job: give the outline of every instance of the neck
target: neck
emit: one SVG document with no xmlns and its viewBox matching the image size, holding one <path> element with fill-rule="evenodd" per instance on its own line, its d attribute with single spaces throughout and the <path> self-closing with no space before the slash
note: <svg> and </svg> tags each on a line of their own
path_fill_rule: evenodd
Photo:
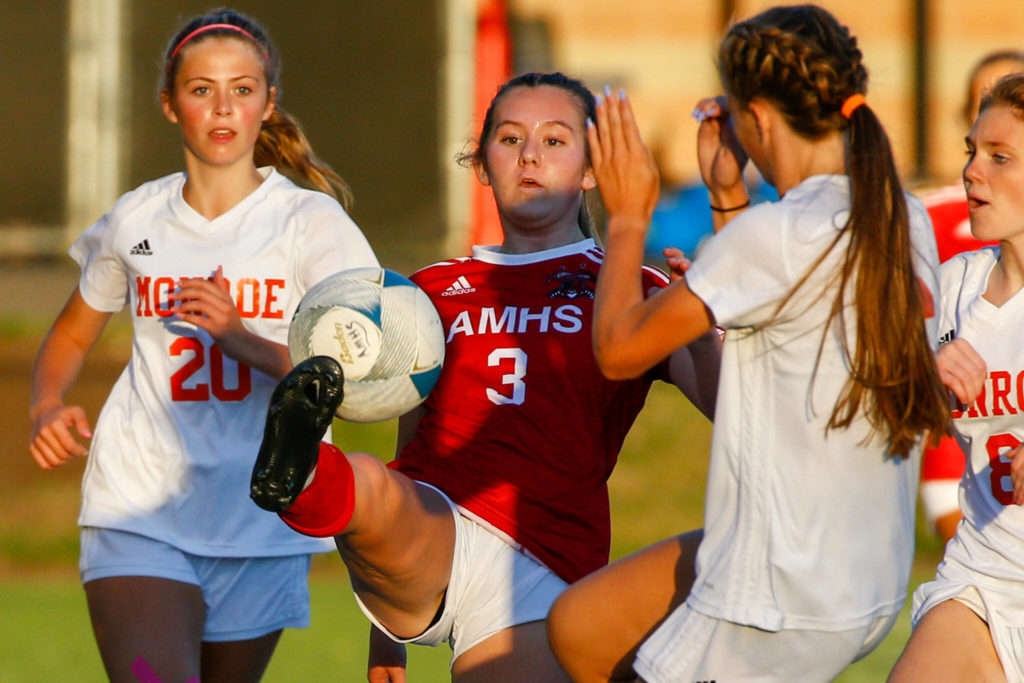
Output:
<svg viewBox="0 0 1024 683">
<path fill-rule="evenodd" d="M 1008 240 L 1001 240 L 1000 245 L 1000 256 L 990 276 L 984 295 L 985 299 L 997 306 L 1001 305 L 1007 301 L 1024 286 L 1024 246 Z"/>
<path fill-rule="evenodd" d="M 186 151 L 186 165 L 187 177 L 183 190 L 183 198 L 199 214 L 211 220 L 227 212 L 259 187 L 264 179 L 250 159 L 231 166 L 217 167 L 202 163 Z"/>
<path fill-rule="evenodd" d="M 509 225 L 503 217 L 502 222 L 504 237 L 500 252 L 510 254 L 523 254 L 537 252 L 555 248 L 581 241 L 585 237 L 575 220 L 570 224 L 551 230 L 538 230 L 523 231 Z"/>
<path fill-rule="evenodd" d="M 780 132 L 772 137 L 772 163 L 775 186 L 780 196 L 813 175 L 831 174 L 845 174 L 845 153 L 843 135 L 838 131 L 833 131 L 820 140 L 809 140 L 793 132 L 788 126 L 774 128 Z"/>
</svg>

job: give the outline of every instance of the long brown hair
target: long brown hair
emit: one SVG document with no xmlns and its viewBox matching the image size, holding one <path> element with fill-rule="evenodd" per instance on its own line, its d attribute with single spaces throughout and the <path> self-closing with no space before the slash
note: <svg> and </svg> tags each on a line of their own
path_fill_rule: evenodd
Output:
<svg viewBox="0 0 1024 683">
<path fill-rule="evenodd" d="M 855 37 L 828 12 L 814 5 L 775 7 L 730 28 L 719 49 L 718 64 L 724 89 L 743 108 L 756 96 L 773 104 L 797 134 L 815 141 L 836 130 L 845 136 L 845 163 L 850 185 L 851 203 L 849 219 L 832 244 L 780 304 L 777 314 L 844 236 L 849 240 L 835 279 L 839 286 L 824 328 L 826 336 L 837 324 L 844 352 L 850 363 L 849 377 L 833 409 L 826 429 L 847 428 L 861 412 L 875 429 L 887 436 L 892 453 L 907 456 L 924 429 L 936 437 L 949 431 L 950 412 L 924 326 L 924 293 L 915 275 L 906 200 L 885 130 L 869 106 L 861 105 L 845 116 L 841 109 L 850 96 L 866 93 L 867 75 Z M 851 351 L 844 318 L 848 288 L 852 287 L 856 319 L 855 348 Z"/>
<path fill-rule="evenodd" d="M 271 165 L 303 185 L 320 190 L 336 198 L 347 211 L 352 205 L 352 195 L 347 183 L 327 164 L 317 157 L 297 120 L 278 105 L 268 119 L 264 121 L 254 149 L 254 161 L 257 166 Z M 183 48 L 211 37 L 227 37 L 249 42 L 254 45 L 262 57 L 267 85 L 276 89 L 279 103 L 281 94 L 280 78 L 281 66 L 280 56 L 264 28 L 252 18 L 231 9 L 219 8 L 189 20 L 170 40 L 165 50 L 161 90 L 172 91 Z"/>
</svg>

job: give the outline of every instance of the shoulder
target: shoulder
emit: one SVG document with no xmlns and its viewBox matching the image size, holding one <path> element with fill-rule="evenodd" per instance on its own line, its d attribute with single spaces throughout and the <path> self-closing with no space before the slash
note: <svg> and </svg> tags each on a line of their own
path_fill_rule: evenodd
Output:
<svg viewBox="0 0 1024 683">
<path fill-rule="evenodd" d="M 115 203 L 109 213 L 110 217 L 116 219 L 122 218 L 154 202 L 161 202 L 166 203 L 179 192 L 184 182 L 184 173 L 178 172 L 144 183 L 122 195 Z"/>
<path fill-rule="evenodd" d="M 449 279 L 463 274 L 467 265 L 473 261 L 468 257 L 457 257 L 434 263 L 419 269 L 410 276 L 411 280 L 422 288 L 426 289 L 436 281 Z"/>
<path fill-rule="evenodd" d="M 308 216 L 315 216 L 319 215 L 332 216 L 342 215 L 348 217 L 344 209 L 335 198 L 321 191 L 304 188 L 297 185 L 284 175 L 274 170 L 265 182 L 273 183 L 269 190 L 269 195 L 274 201 L 288 204 L 295 210 L 299 211 Z"/>
</svg>

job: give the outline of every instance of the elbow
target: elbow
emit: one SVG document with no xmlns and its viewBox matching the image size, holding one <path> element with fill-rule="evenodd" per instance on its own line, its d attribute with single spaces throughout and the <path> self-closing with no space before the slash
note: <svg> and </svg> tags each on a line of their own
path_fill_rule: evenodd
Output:
<svg viewBox="0 0 1024 683">
<path fill-rule="evenodd" d="M 641 375 L 647 369 L 630 362 L 629 358 L 624 354 L 609 348 L 607 344 L 603 345 L 595 342 L 594 353 L 597 364 L 602 373 L 607 379 L 616 381 L 632 379 Z"/>
</svg>

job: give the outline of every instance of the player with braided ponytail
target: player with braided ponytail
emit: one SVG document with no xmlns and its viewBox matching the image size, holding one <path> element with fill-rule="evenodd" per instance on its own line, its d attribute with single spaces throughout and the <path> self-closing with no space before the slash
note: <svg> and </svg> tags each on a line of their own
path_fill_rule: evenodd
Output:
<svg viewBox="0 0 1024 683">
<path fill-rule="evenodd" d="M 725 95 L 698 103 L 698 155 L 717 230 L 682 278 L 646 301 L 634 275 L 657 194 L 657 174 L 625 96 L 608 93 L 589 132 L 596 179 L 609 216 L 605 273 L 596 290 L 594 352 L 606 376 L 623 379 L 644 371 L 673 349 L 715 325 L 726 329 L 706 498 L 705 529 L 662 542 L 594 573 L 568 589 L 553 606 L 548 629 L 555 655 L 575 680 L 691 681 L 695 680 L 826 681 L 874 648 L 891 628 L 906 597 L 914 545 L 915 496 L 922 434 L 948 431 L 949 412 L 934 360 L 937 255 L 926 212 L 901 186 L 886 135 L 865 97 L 868 77 L 855 39 L 832 15 L 817 6 L 776 7 L 731 27 L 719 48 L 718 65 Z M 778 191 L 780 201 L 751 207 L 741 172 L 748 158 Z"/>
</svg>

